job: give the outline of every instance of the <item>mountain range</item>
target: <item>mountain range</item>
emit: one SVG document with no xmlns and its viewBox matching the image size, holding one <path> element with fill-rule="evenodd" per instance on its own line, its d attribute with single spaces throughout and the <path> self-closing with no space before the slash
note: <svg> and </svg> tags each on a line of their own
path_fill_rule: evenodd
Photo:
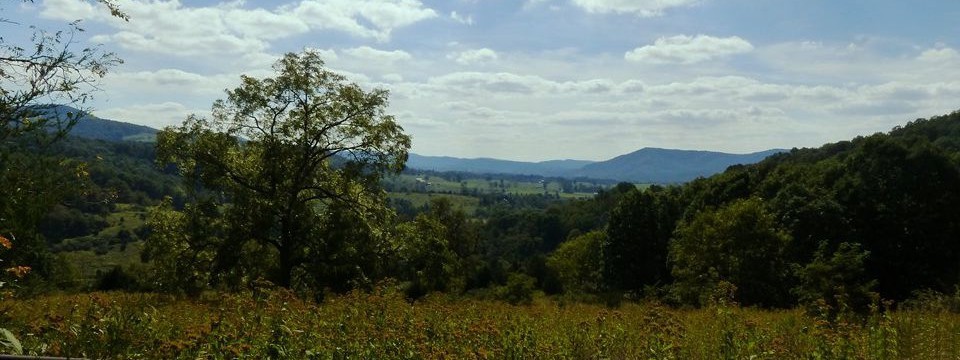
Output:
<svg viewBox="0 0 960 360">
<path fill-rule="evenodd" d="M 409 169 L 440 171 L 457 171 L 475 173 L 534 175 L 554 177 L 603 179 L 641 183 L 681 183 L 700 177 L 705 177 L 724 171 L 727 167 L 738 164 L 752 164 L 760 161 L 768 156 L 786 150 L 774 149 L 746 154 L 734 154 L 718 152 L 653 148 L 646 147 L 628 154 L 621 155 L 605 161 L 568 160 L 555 160 L 536 162 L 526 162 L 484 158 L 462 158 L 443 156 L 427 156 L 411 153 L 406 164 Z M 71 131 L 71 135 L 85 138 L 112 141 L 153 141 L 158 130 L 150 127 L 96 117 L 86 113 Z M 45 111 L 62 114 L 78 110 L 65 106 L 47 106 Z"/>
<path fill-rule="evenodd" d="M 723 171 L 730 166 L 740 164 L 750 164 L 758 162 L 769 156 L 787 150 L 775 149 L 746 154 L 733 154 L 720 152 L 655 148 L 646 147 L 628 154 L 621 155 L 605 161 L 565 160 L 555 160 L 539 162 L 523 162 L 483 158 L 469 159 L 440 156 L 426 156 L 411 154 L 407 162 L 407 168 L 441 171 L 458 171 L 478 173 L 493 173 L 534 175 L 576 178 L 607 179 L 640 183 L 654 183 L 661 184 L 686 182 L 699 177 L 706 177 Z"/>
</svg>

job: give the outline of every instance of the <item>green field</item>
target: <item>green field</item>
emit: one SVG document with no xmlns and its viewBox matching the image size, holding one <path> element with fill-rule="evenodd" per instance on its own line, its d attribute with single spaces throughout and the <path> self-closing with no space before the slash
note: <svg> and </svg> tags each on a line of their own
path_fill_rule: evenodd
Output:
<svg viewBox="0 0 960 360">
<path fill-rule="evenodd" d="M 105 216 L 108 226 L 96 234 L 77 238 L 67 239 L 57 245 L 64 249 L 73 247 L 88 248 L 87 250 L 63 251 L 59 253 L 78 273 L 78 279 L 82 287 L 92 286 L 96 281 L 98 274 L 106 272 L 116 267 L 144 266 L 140 260 L 140 254 L 144 244 L 142 239 L 137 238 L 136 232 L 145 224 L 147 213 L 147 207 L 129 204 L 117 204 L 113 212 Z M 121 241 L 125 236 L 127 241 Z M 121 232 L 125 233 L 122 237 Z"/>
<path fill-rule="evenodd" d="M 145 269 L 146 265 L 141 262 L 140 257 L 144 244 L 141 240 L 129 244 L 122 250 L 116 248 L 105 253 L 99 254 L 93 251 L 88 250 L 63 252 L 62 254 L 69 264 L 71 264 L 79 273 L 78 279 L 82 287 L 86 287 L 94 285 L 99 275 L 111 270 L 116 267 L 126 268 L 137 267 Z"/>
<path fill-rule="evenodd" d="M 433 199 L 442 197 L 450 200 L 452 205 L 456 208 L 462 209 L 467 214 L 474 214 L 479 205 L 480 200 L 476 197 L 452 194 L 418 193 L 413 192 L 409 193 L 389 193 L 388 196 L 391 199 L 400 199 L 410 201 L 414 207 L 420 208 L 428 204 Z"/>
<path fill-rule="evenodd" d="M 458 181 L 449 179 L 452 175 L 446 177 L 408 174 L 402 174 L 387 180 L 395 185 L 395 191 L 404 192 L 426 192 L 450 194 L 490 194 L 533 195 L 539 194 L 554 195 L 559 195 L 565 198 L 584 198 L 593 196 L 595 192 L 563 192 L 561 183 L 557 180 L 544 179 L 535 181 L 526 181 L 508 180 L 512 177 L 503 178 L 493 175 L 470 177 L 462 176 Z M 585 187 L 597 187 L 597 183 L 578 181 L 570 181 L 575 190 L 579 184 Z"/>
</svg>

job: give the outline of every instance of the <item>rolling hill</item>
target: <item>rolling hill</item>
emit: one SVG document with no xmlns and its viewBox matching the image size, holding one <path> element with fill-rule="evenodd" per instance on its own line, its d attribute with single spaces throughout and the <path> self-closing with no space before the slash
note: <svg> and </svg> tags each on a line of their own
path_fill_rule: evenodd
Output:
<svg viewBox="0 0 960 360">
<path fill-rule="evenodd" d="M 575 171 L 571 175 L 595 178 L 605 178 L 642 183 L 674 183 L 685 182 L 700 177 L 706 177 L 722 172 L 729 166 L 739 164 L 750 164 L 758 162 L 769 156 L 786 150 L 775 149 L 746 154 L 734 154 L 718 152 L 653 148 L 644 148 L 634 152 L 616 157 L 606 161 L 589 164 Z"/>
<path fill-rule="evenodd" d="M 577 178 L 608 179 L 641 183 L 680 183 L 722 172 L 731 165 L 756 163 L 773 154 L 785 151 L 776 149 L 747 154 L 734 154 L 706 151 L 682 150 L 654 148 L 644 148 L 637 151 L 604 161 L 597 162 L 578 160 L 558 160 L 538 162 L 525 162 L 501 160 L 485 158 L 470 159 L 410 154 L 407 164 L 408 168 L 425 170 L 446 171 L 458 171 L 478 173 L 538 175 Z"/>
<path fill-rule="evenodd" d="M 70 130 L 70 135 L 83 138 L 99 140 L 151 142 L 155 141 L 155 135 L 159 130 L 150 127 L 118 121 L 100 118 L 94 115 L 87 113 L 82 116 L 74 127 Z M 38 111 L 53 117 L 65 118 L 68 113 L 80 113 L 78 109 L 72 107 L 60 105 L 47 105 L 37 107 Z"/>
<path fill-rule="evenodd" d="M 487 158 L 476 158 L 472 159 L 441 156 L 425 156 L 410 153 L 406 167 L 415 169 L 439 171 L 457 171 L 477 173 L 506 174 L 553 176 L 562 176 L 592 163 L 591 161 L 575 160 L 554 160 L 539 162 L 526 162 L 503 160 Z"/>
<path fill-rule="evenodd" d="M 731 165 L 756 163 L 773 154 L 785 151 L 776 149 L 747 154 L 733 154 L 717 152 L 652 148 L 644 148 L 634 152 L 598 162 L 582 160 L 555 160 L 536 162 L 526 162 L 484 158 L 469 159 L 444 156 L 426 156 L 410 153 L 406 166 L 411 169 L 442 171 L 457 171 L 475 173 L 526 175 L 575 178 L 606 179 L 639 183 L 680 183 L 722 172 Z M 82 138 L 113 141 L 128 141 L 153 142 L 158 129 L 101 118 L 88 114 L 83 116 L 71 131 L 71 135 Z M 45 106 L 42 110 L 57 117 L 79 110 L 66 106 Z"/>
</svg>

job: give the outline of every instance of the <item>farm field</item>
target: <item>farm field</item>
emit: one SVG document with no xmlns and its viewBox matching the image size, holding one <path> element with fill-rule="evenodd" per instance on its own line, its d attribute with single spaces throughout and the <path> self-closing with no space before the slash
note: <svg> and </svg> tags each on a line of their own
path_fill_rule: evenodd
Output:
<svg viewBox="0 0 960 360">
<path fill-rule="evenodd" d="M 610 187 L 601 183 L 582 181 L 567 181 L 570 191 L 564 192 L 562 183 L 556 179 L 546 178 L 535 180 L 519 180 L 517 176 L 502 175 L 474 175 L 470 174 L 439 176 L 412 174 L 402 174 L 389 179 L 394 192 L 424 192 L 450 194 L 499 194 L 522 195 L 536 195 L 540 194 L 557 195 L 567 198 L 588 198 L 594 196 L 594 191 L 584 191 L 588 189 Z"/>
<path fill-rule="evenodd" d="M 387 286 L 373 292 L 356 291 L 320 302 L 305 301 L 284 290 L 257 289 L 251 292 L 233 294 L 211 292 L 193 300 L 153 294 L 121 293 L 96 293 L 0 301 L 0 323 L 18 337 L 24 354 L 98 358 L 175 358 L 406 359 L 474 358 L 483 359 L 802 359 L 955 359 L 960 357 L 960 315 L 939 310 L 874 312 L 862 320 L 829 321 L 794 310 L 769 311 L 716 305 L 695 310 L 674 309 L 655 304 L 627 304 L 614 308 L 538 298 L 529 306 L 516 306 L 497 301 L 456 299 L 437 294 L 412 303 Z"/>
<path fill-rule="evenodd" d="M 413 192 L 411 193 L 389 193 L 388 198 L 392 200 L 405 200 L 410 202 L 413 207 L 420 208 L 430 203 L 432 199 L 443 197 L 449 199 L 452 205 L 457 208 L 461 209 L 468 214 L 474 214 L 479 205 L 480 200 L 476 197 L 450 194 L 420 193 Z"/>
</svg>

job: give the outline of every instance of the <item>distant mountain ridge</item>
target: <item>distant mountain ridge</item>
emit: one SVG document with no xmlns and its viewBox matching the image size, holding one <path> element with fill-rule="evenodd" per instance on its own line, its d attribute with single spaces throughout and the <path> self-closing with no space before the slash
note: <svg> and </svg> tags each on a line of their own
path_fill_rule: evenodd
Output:
<svg viewBox="0 0 960 360">
<path fill-rule="evenodd" d="M 71 130 L 70 135 L 83 138 L 100 140 L 117 141 L 128 141 L 153 142 L 159 130 L 146 126 L 133 124 L 125 122 L 100 118 L 90 113 L 83 113 L 83 115 Z M 38 106 L 37 110 L 42 113 L 65 119 L 68 113 L 76 114 L 82 111 L 69 106 L 59 105 L 46 105 L 44 106 Z"/>
<path fill-rule="evenodd" d="M 459 171 L 477 173 L 495 173 L 529 175 L 561 176 L 581 168 L 586 165 L 593 163 L 592 161 L 578 160 L 554 160 L 538 162 L 527 162 L 503 160 L 488 158 L 460 158 L 444 156 L 426 156 L 410 153 L 406 164 L 408 168 L 438 171 Z"/>
<path fill-rule="evenodd" d="M 769 156 L 778 153 L 788 151 L 781 149 L 774 149 L 746 154 L 736 154 L 707 151 L 667 149 L 659 148 L 642 148 L 642 149 L 601 162 L 589 164 L 573 173 L 574 175 L 595 178 L 605 178 L 643 183 L 676 183 L 689 181 L 701 177 L 707 177 L 722 172 L 732 165 L 757 163 Z"/>
<path fill-rule="evenodd" d="M 457 171 L 478 173 L 551 176 L 555 177 L 605 179 L 643 183 L 655 183 L 662 184 L 687 182 L 698 177 L 706 177 L 723 171 L 731 165 L 756 163 L 773 154 L 787 150 L 775 149 L 747 154 L 733 154 L 720 152 L 653 148 L 644 148 L 631 153 L 621 155 L 605 161 L 569 160 L 553 160 L 537 162 L 528 162 L 481 158 L 468 159 L 445 156 L 427 156 L 410 153 L 406 166 L 413 169 L 440 171 Z M 70 135 L 84 138 L 113 141 L 134 141 L 153 142 L 159 130 L 150 127 L 100 118 L 86 113 L 71 131 Z M 66 106 L 44 106 L 41 110 L 64 117 L 68 112 L 77 113 L 77 109 Z"/>
<path fill-rule="evenodd" d="M 750 164 L 758 162 L 769 156 L 787 150 L 775 149 L 746 154 L 734 154 L 708 151 L 645 148 L 604 161 L 597 162 L 580 160 L 558 160 L 538 162 L 525 162 L 501 160 L 485 158 L 469 159 L 441 156 L 425 156 L 410 154 L 407 164 L 407 168 L 441 171 L 459 171 L 479 173 L 495 173 L 552 176 L 573 178 L 578 177 L 647 183 L 679 183 L 692 180 L 698 177 L 706 177 L 723 171 L 730 166 L 740 164 Z"/>
</svg>

